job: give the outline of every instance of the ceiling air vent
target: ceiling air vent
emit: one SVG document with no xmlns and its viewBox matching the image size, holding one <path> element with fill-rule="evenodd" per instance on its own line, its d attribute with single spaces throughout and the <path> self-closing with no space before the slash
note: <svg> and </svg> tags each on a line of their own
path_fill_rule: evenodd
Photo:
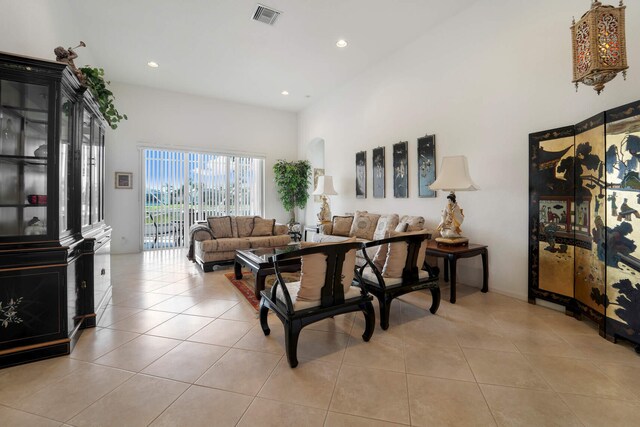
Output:
<svg viewBox="0 0 640 427">
<path fill-rule="evenodd" d="M 278 11 L 261 4 L 258 4 L 257 8 L 252 17 L 253 20 L 261 22 L 269 25 L 273 25 L 278 17 L 282 13 Z"/>
</svg>

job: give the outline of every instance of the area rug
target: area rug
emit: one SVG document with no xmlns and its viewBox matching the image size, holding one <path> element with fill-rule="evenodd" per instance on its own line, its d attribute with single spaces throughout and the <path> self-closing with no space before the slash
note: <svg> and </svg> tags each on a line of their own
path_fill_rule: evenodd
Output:
<svg viewBox="0 0 640 427">
<path fill-rule="evenodd" d="M 255 277 L 253 273 L 249 271 L 242 271 L 243 278 L 239 280 L 235 279 L 235 272 L 225 273 L 225 277 L 235 286 L 257 312 L 259 309 L 259 301 L 255 296 Z M 300 273 L 282 273 L 283 279 L 287 282 L 298 281 L 300 277 Z M 265 288 L 268 289 L 272 286 L 276 279 L 276 275 L 270 275 L 265 277 Z"/>
</svg>

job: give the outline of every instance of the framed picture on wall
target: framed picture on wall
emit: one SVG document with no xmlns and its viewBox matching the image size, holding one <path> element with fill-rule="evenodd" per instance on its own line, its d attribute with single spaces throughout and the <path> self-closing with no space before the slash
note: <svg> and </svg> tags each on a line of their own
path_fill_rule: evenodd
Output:
<svg viewBox="0 0 640 427">
<path fill-rule="evenodd" d="M 435 135 L 427 135 L 417 140 L 418 177 L 418 197 L 436 197 L 436 191 L 429 188 L 429 186 L 435 181 L 436 175 L 436 170 L 435 157 L 436 153 L 435 142 Z"/>
<path fill-rule="evenodd" d="M 366 198 L 366 151 L 363 151 L 356 153 L 356 198 Z"/>
<path fill-rule="evenodd" d="M 131 189 L 133 188 L 132 181 L 132 173 L 126 172 L 115 172 L 115 188 L 118 189 Z"/>
<path fill-rule="evenodd" d="M 379 147 L 374 149 L 373 150 L 373 198 L 385 198 L 385 147 Z"/>
<path fill-rule="evenodd" d="M 314 168 L 313 171 L 313 191 L 317 188 L 318 178 L 320 176 L 324 176 L 325 172 L 324 168 Z M 314 196 L 314 202 L 319 203 L 320 203 L 322 199 L 320 198 L 323 196 L 315 195 Z"/>
<path fill-rule="evenodd" d="M 393 182 L 394 198 L 408 198 L 408 141 L 400 142 L 393 145 Z"/>
</svg>

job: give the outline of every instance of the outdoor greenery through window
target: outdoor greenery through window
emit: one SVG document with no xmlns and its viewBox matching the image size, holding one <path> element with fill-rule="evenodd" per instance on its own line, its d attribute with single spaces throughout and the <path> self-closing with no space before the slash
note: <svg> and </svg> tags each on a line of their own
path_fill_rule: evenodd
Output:
<svg viewBox="0 0 640 427">
<path fill-rule="evenodd" d="M 144 209 L 145 221 L 143 243 L 144 250 L 186 246 L 189 227 L 198 220 L 205 220 L 210 216 L 239 215 L 263 215 L 264 207 L 264 159 L 245 156 L 150 149 L 144 149 L 145 186 Z"/>
</svg>

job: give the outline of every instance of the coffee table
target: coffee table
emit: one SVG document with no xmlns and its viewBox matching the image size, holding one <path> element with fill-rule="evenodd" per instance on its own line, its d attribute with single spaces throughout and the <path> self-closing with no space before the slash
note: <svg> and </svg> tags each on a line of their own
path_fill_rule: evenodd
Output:
<svg viewBox="0 0 640 427">
<path fill-rule="evenodd" d="M 260 292 L 265 289 L 265 277 L 276 273 L 273 264 L 268 259 L 277 254 L 294 251 L 300 249 L 300 244 L 291 244 L 286 246 L 240 250 L 236 250 L 234 265 L 235 278 L 239 280 L 243 278 L 242 269 L 243 266 L 251 270 L 255 276 L 255 295 L 258 300 L 261 298 Z M 300 271 L 301 262 L 300 258 L 296 258 L 280 263 L 280 272 L 293 272 Z"/>
</svg>

